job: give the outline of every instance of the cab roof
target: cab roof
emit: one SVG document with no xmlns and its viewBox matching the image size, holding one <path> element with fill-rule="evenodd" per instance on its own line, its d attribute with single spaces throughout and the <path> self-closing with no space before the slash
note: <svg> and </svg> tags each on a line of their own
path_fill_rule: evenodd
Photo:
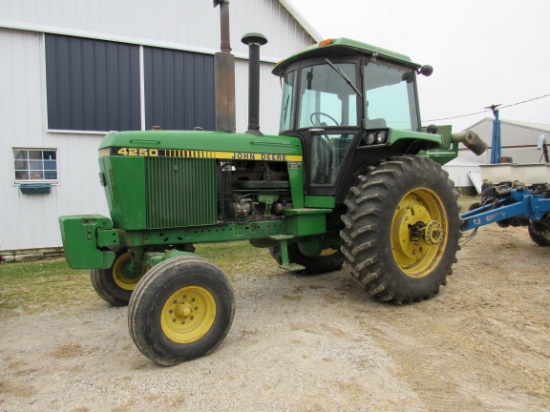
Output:
<svg viewBox="0 0 550 412">
<path fill-rule="evenodd" d="M 345 38 L 338 38 L 336 39 L 327 39 L 302 50 L 295 54 L 277 63 L 272 73 L 278 76 L 282 76 L 290 65 L 296 62 L 312 58 L 326 56 L 375 56 L 380 59 L 390 61 L 413 68 L 417 68 L 421 65 L 412 62 L 408 56 L 373 46 L 369 44 Z"/>
</svg>

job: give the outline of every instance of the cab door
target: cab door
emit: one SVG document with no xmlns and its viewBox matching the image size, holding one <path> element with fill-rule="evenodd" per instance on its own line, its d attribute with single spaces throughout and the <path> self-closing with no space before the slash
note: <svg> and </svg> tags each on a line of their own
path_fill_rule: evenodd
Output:
<svg viewBox="0 0 550 412">
<path fill-rule="evenodd" d="M 314 61 L 302 66 L 298 72 L 295 125 L 297 134 L 303 139 L 306 156 L 306 194 L 333 196 L 346 164 L 351 156 L 350 150 L 359 134 L 362 116 L 358 62 L 352 61 L 333 60 L 325 58 Z"/>
</svg>

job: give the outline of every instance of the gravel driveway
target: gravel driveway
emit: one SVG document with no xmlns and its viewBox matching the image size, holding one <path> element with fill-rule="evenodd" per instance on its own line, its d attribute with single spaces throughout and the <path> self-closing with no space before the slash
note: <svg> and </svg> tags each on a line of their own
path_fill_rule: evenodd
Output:
<svg viewBox="0 0 550 412">
<path fill-rule="evenodd" d="M 480 229 L 479 234 L 461 250 L 448 285 L 433 299 L 412 305 L 395 306 L 374 302 L 342 272 L 307 277 L 276 270 L 262 277 L 263 269 L 251 266 L 232 276 L 237 302 L 236 316 L 231 330 L 222 345 L 209 356 L 168 368 L 159 367 L 141 355 L 132 342 L 127 329 L 127 309 L 110 307 L 99 298 L 61 311 L 27 315 L 2 314 L 0 320 L 0 411 L 272 411 L 550 411 L 550 331 L 548 269 L 549 248 L 538 247 L 529 239 L 526 228 L 501 229 L 493 226 Z"/>
</svg>

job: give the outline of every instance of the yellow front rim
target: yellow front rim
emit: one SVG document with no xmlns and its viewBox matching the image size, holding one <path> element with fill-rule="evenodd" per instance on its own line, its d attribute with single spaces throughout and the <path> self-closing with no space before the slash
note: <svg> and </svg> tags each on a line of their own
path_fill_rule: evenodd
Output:
<svg viewBox="0 0 550 412">
<path fill-rule="evenodd" d="M 417 188 L 406 194 L 399 203 L 393 216 L 391 238 L 392 253 L 396 262 L 403 272 L 410 277 L 419 278 L 429 275 L 441 260 L 446 247 L 448 230 L 448 221 L 443 203 L 439 196 L 432 190 L 425 188 Z"/>
<path fill-rule="evenodd" d="M 328 248 L 327 249 L 323 249 L 319 255 L 320 256 L 330 256 L 336 253 L 337 253 L 337 251 L 336 249 Z"/>
<path fill-rule="evenodd" d="M 130 291 L 134 290 L 137 284 L 143 275 L 148 269 L 147 265 L 142 267 L 138 276 L 132 276 L 129 271 L 128 268 L 131 261 L 131 257 L 130 253 L 125 253 L 118 258 L 115 262 L 112 269 L 113 278 L 116 284 L 122 289 Z"/>
<path fill-rule="evenodd" d="M 188 286 L 180 289 L 169 297 L 163 307 L 161 313 L 161 326 L 162 330 L 167 337 L 174 342 L 181 343 L 190 343 L 199 340 L 209 331 L 213 324 L 216 316 L 216 303 L 214 297 L 207 289 L 199 286 Z"/>
</svg>

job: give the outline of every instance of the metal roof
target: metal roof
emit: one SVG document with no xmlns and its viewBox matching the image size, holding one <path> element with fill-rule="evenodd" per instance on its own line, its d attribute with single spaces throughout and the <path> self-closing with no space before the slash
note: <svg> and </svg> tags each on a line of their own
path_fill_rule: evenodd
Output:
<svg viewBox="0 0 550 412">
<path fill-rule="evenodd" d="M 550 132 L 550 125 L 546 124 L 534 123 L 528 122 L 524 122 L 509 120 L 499 119 L 502 125 L 503 124 L 533 130 L 544 132 Z M 469 130 L 483 123 L 488 122 L 492 122 L 495 120 L 492 118 L 486 117 L 463 130 Z"/>
<path fill-rule="evenodd" d="M 449 166 L 462 167 L 477 167 L 481 165 L 482 163 L 463 158 L 459 157 L 456 158 L 450 161 L 443 166 L 444 168 Z"/>
<path fill-rule="evenodd" d="M 316 42 L 318 42 L 323 39 L 320 34 L 316 30 L 290 2 L 286 0 L 279 0 L 279 2 L 289 13 L 302 27 Z"/>
</svg>

